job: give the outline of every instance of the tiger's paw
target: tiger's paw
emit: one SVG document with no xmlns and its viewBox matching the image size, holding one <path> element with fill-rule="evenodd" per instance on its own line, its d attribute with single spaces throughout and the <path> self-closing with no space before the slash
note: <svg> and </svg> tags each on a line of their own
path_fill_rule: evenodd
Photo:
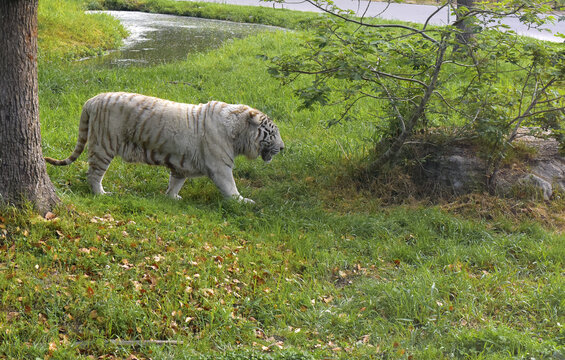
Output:
<svg viewBox="0 0 565 360">
<path fill-rule="evenodd" d="M 94 193 L 95 196 L 110 196 L 114 194 L 111 192 L 101 191 L 103 192 Z"/>
<path fill-rule="evenodd" d="M 255 201 L 251 199 L 242 197 L 240 194 L 237 199 L 238 202 L 242 203 L 251 204 L 255 204 Z"/>
</svg>

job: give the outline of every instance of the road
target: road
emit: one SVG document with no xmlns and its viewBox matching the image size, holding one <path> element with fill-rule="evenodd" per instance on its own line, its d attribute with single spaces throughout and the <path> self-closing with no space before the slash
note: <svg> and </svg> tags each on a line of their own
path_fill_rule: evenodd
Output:
<svg viewBox="0 0 565 360">
<path fill-rule="evenodd" d="M 379 17 L 385 19 L 399 20 L 420 23 L 424 23 L 432 13 L 438 9 L 438 6 L 428 5 L 402 4 L 394 3 L 389 4 L 384 2 L 372 2 L 360 0 L 334 0 L 334 2 L 339 8 L 355 11 L 358 16 L 364 14 L 369 17 Z M 504 23 L 519 34 L 553 42 L 563 42 L 563 39 L 555 36 L 558 33 L 565 34 L 565 21 L 547 25 L 544 27 L 549 31 L 540 31 L 536 29 L 529 29 L 518 21 L 516 18 L 505 18 Z M 306 1 L 294 1 L 290 0 L 283 3 L 276 3 L 257 0 L 197 0 L 201 1 L 239 5 L 260 6 L 282 8 L 294 10 L 318 12 L 322 11 Z M 450 23 L 455 19 L 446 8 L 441 10 L 431 18 L 430 23 L 436 25 L 444 25 Z"/>
</svg>

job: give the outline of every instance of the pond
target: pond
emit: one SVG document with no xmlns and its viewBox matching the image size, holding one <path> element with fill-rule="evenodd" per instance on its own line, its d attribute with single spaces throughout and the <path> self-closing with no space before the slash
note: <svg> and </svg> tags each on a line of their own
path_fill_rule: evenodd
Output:
<svg viewBox="0 0 565 360">
<path fill-rule="evenodd" d="M 255 24 L 248 24 L 225 21 L 170 15 L 122 11 L 103 11 L 118 19 L 130 33 L 129 37 L 125 39 L 123 48 L 110 52 L 103 56 L 81 59 L 89 62 L 107 66 L 152 65 L 176 61 L 185 59 L 189 53 L 200 52 L 217 48 L 224 42 L 231 39 L 242 38 L 259 32 L 280 29 L 270 26 Z"/>
</svg>

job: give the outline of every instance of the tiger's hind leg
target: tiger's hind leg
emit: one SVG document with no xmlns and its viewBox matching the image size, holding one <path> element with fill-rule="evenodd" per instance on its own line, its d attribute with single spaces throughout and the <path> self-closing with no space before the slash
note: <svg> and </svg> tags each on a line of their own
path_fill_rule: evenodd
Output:
<svg viewBox="0 0 565 360">
<path fill-rule="evenodd" d="M 178 194 L 180 190 L 185 182 L 187 178 L 173 171 L 171 171 L 169 178 L 169 183 L 168 188 L 166 192 L 167 195 L 172 198 L 178 200 L 182 199 L 181 198 Z"/>
<path fill-rule="evenodd" d="M 92 147 L 92 151 L 89 151 L 89 157 L 88 159 L 89 167 L 87 175 L 87 180 L 90 185 L 92 190 L 95 195 L 108 194 L 103 188 L 102 184 L 102 180 L 113 158 L 113 156 L 104 151 L 96 151 L 96 147 Z"/>
</svg>

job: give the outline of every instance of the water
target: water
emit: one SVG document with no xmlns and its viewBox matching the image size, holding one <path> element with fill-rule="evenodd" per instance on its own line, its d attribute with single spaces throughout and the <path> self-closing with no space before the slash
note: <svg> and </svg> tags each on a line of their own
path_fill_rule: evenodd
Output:
<svg viewBox="0 0 565 360">
<path fill-rule="evenodd" d="M 188 54 L 218 48 L 222 43 L 231 39 L 241 38 L 263 31 L 273 30 L 277 28 L 258 24 L 247 24 L 224 21 L 169 15 L 138 12 L 116 11 L 104 11 L 119 20 L 130 33 L 122 48 L 102 56 L 84 59 L 97 64 L 111 66 L 147 65 L 147 66 L 186 59 Z"/>
</svg>

